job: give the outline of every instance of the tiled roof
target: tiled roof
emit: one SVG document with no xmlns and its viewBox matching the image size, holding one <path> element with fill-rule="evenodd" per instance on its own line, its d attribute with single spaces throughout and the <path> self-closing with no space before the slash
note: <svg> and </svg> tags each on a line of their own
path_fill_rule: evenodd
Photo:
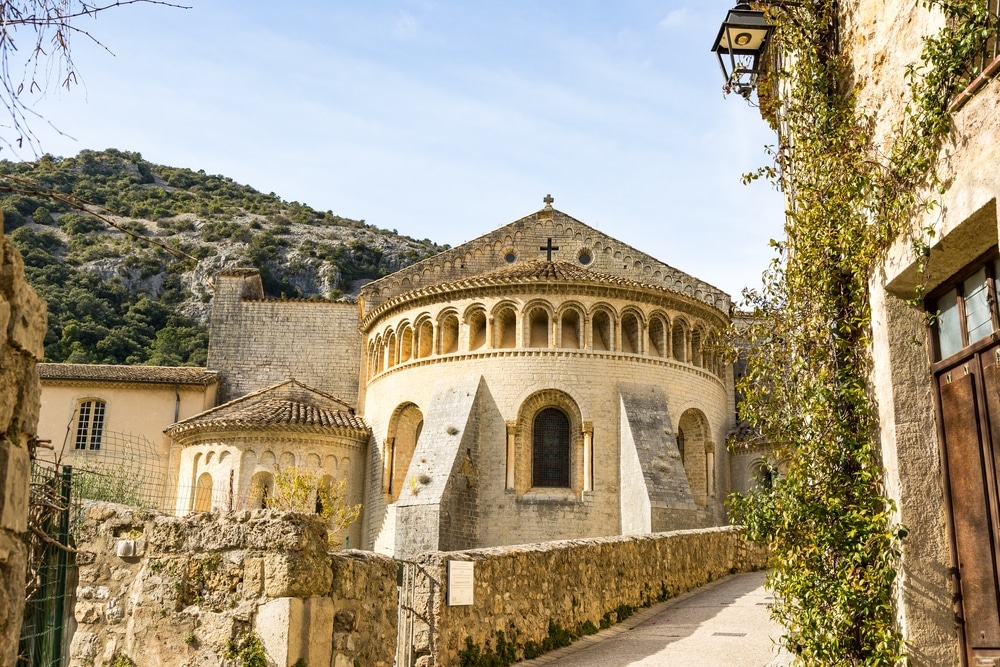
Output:
<svg viewBox="0 0 1000 667">
<path fill-rule="evenodd" d="M 348 411 L 336 410 L 294 400 L 278 399 L 265 399 L 258 403 L 252 404 L 217 419 L 206 419 L 203 424 L 210 422 L 223 424 L 253 427 L 266 426 L 309 426 L 333 428 L 348 428 L 362 430 L 368 429 L 363 420 Z"/>
<path fill-rule="evenodd" d="M 570 263 L 559 261 L 532 260 L 518 262 L 509 266 L 502 267 L 473 277 L 452 283 L 454 285 L 480 280 L 499 280 L 503 281 L 526 280 L 595 281 L 634 284 L 639 284 L 632 281 L 593 271 Z"/>
<path fill-rule="evenodd" d="M 326 431 L 341 429 L 362 432 L 371 432 L 362 418 L 354 414 L 353 408 L 341 400 L 294 380 L 289 380 L 268 388 L 246 395 L 177 423 L 165 431 L 172 436 L 195 432 L 235 430 L 252 430 L 276 427 L 293 430 Z"/>
<path fill-rule="evenodd" d="M 413 294 L 437 293 L 466 288 L 473 288 L 494 285 L 510 285 L 523 283 L 564 282 L 589 282 L 628 288 L 649 289 L 665 289 L 656 286 L 591 270 L 573 264 L 557 261 L 533 260 L 520 262 L 474 276 L 443 284 L 431 286 L 416 290 Z M 412 294 L 404 296 L 410 298 Z"/>
<path fill-rule="evenodd" d="M 44 381 L 101 382 L 111 382 L 164 384 L 210 385 L 218 381 L 217 372 L 198 367 L 174 367 L 86 364 L 39 363 L 37 369 L 40 379 Z"/>
</svg>

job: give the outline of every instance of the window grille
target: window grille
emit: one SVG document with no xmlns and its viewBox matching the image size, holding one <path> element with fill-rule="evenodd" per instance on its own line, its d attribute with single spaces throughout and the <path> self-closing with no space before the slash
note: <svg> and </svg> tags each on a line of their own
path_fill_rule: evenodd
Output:
<svg viewBox="0 0 1000 667">
<path fill-rule="evenodd" d="M 533 426 L 533 487 L 561 487 L 565 488 L 570 486 L 570 427 L 569 420 L 563 412 L 555 408 L 545 408 L 536 415 Z"/>
<path fill-rule="evenodd" d="M 88 400 L 80 403 L 78 413 L 78 421 L 75 442 L 75 450 L 100 450 L 104 430 L 105 408 L 106 404 L 102 401 L 96 400 Z"/>
<path fill-rule="evenodd" d="M 984 72 L 1000 54 L 1000 45 L 997 32 L 1000 27 L 1000 0 L 985 0 L 989 16 L 989 35 L 984 42 L 982 48 L 973 56 L 968 68 L 968 79 L 972 80 Z"/>
</svg>

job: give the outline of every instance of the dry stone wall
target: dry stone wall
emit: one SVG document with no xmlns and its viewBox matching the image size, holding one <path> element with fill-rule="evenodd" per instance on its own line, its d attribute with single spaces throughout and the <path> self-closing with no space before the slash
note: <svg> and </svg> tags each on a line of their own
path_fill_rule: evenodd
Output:
<svg viewBox="0 0 1000 667">
<path fill-rule="evenodd" d="M 327 553 L 327 531 L 317 517 L 264 511 L 244 511 L 224 515 L 202 514 L 183 519 L 98 502 L 85 507 L 77 534 L 79 577 L 74 610 L 76 626 L 71 639 L 71 667 L 110 665 L 124 655 L 141 667 L 186 667 L 242 664 L 232 658 L 232 649 L 255 645 L 247 639 L 257 637 L 269 664 L 286 667 L 300 660 L 312 667 L 392 666 L 396 634 L 396 569 L 393 560 L 365 552 Z"/>
<path fill-rule="evenodd" d="M 40 387 L 35 366 L 43 359 L 43 343 L 46 327 L 46 306 L 25 281 L 22 261 L 19 253 L 4 237 L 0 229 L 0 667 L 7 667 L 15 664 L 25 594 L 26 548 L 22 538 L 27 529 L 30 462 L 28 443 L 36 434 L 40 397 Z"/>
<path fill-rule="evenodd" d="M 428 620 L 415 631 L 417 667 L 460 665 L 462 651 L 494 652 L 500 642 L 510 643 L 518 657 L 546 643 L 547 638 L 560 634 L 559 629 L 578 634 L 588 628 L 614 623 L 633 610 L 679 594 L 732 573 L 764 568 L 766 560 L 764 550 L 745 541 L 738 526 L 636 536 L 564 541 L 446 553 L 429 553 L 418 557 L 417 616 Z M 470 561 L 474 563 L 474 604 L 466 606 L 447 605 L 447 561 Z"/>
<path fill-rule="evenodd" d="M 396 560 L 369 552 L 351 551 L 328 553 L 324 524 L 313 516 L 263 511 L 249 511 L 178 518 L 104 503 L 86 505 L 77 530 L 78 574 L 69 667 L 101 667 L 127 656 L 138 667 L 238 667 L 245 660 L 233 657 L 232 649 L 256 650 L 269 666 L 350 667 L 391 667 L 396 655 L 398 609 L 412 609 L 413 629 L 404 626 L 417 667 L 459 665 L 470 646 L 481 653 L 496 650 L 500 632 L 519 658 L 544 649 L 558 628 L 575 633 L 620 621 L 631 611 L 733 573 L 764 567 L 764 551 L 744 541 L 740 528 L 730 527 L 628 537 L 587 539 L 457 552 L 428 552 L 403 565 L 405 588 L 415 593 L 400 604 Z M 448 606 L 447 563 L 454 560 L 474 562 L 474 601 L 469 606 Z"/>
</svg>

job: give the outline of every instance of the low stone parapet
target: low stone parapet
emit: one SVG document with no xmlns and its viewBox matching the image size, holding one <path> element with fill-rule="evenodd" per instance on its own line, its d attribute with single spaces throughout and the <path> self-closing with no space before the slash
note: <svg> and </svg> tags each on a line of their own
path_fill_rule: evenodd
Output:
<svg viewBox="0 0 1000 667">
<path fill-rule="evenodd" d="M 738 526 L 643 535 L 587 539 L 445 553 L 427 553 L 416 559 L 418 570 L 417 616 L 428 619 L 415 631 L 417 667 L 472 664 L 475 657 L 494 654 L 506 659 L 532 657 L 622 620 L 636 609 L 667 599 L 730 574 L 764 568 L 767 559 L 763 549 L 747 542 Z M 474 563 L 473 605 L 450 606 L 448 602 L 447 562 L 456 560 Z"/>
</svg>

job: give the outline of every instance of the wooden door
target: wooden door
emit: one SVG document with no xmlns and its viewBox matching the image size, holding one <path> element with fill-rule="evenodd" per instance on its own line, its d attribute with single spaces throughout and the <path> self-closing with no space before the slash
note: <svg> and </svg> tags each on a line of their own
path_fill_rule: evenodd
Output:
<svg viewBox="0 0 1000 667">
<path fill-rule="evenodd" d="M 1000 444 L 1000 368 L 997 363 L 1000 346 L 990 346 L 939 372 L 938 381 L 948 487 L 951 504 L 951 518 L 961 599 L 961 615 L 969 667 L 992 666 L 1000 667 L 1000 553 L 1000 503 L 997 480 L 1000 458 L 996 449 Z"/>
</svg>

